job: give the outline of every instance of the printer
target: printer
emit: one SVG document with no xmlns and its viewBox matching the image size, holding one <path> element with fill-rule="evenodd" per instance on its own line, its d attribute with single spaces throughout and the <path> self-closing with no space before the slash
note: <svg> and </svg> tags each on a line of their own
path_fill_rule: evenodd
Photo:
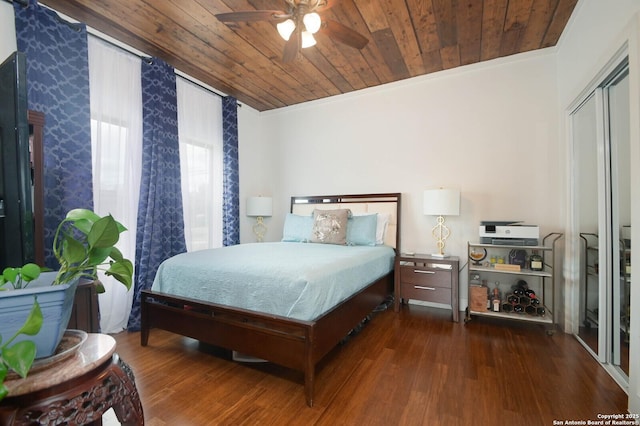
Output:
<svg viewBox="0 0 640 426">
<path fill-rule="evenodd" d="M 526 246 L 537 246 L 539 242 L 539 226 L 535 225 L 527 225 L 523 224 L 519 221 L 482 221 L 479 228 L 480 244 Z"/>
</svg>

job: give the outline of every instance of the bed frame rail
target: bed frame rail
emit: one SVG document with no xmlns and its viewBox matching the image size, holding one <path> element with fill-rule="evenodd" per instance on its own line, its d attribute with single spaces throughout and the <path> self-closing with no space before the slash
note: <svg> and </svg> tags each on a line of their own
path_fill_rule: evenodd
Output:
<svg viewBox="0 0 640 426">
<path fill-rule="evenodd" d="M 303 372 L 306 402 L 311 407 L 313 403 L 316 364 L 332 349 L 358 324 L 393 293 L 393 273 L 390 273 L 351 297 L 315 321 L 301 321 L 270 315 L 184 298 L 177 298 L 167 294 L 145 290 L 141 291 L 141 345 L 147 347 L 151 328 L 157 328 L 190 337 L 212 345 L 258 357 L 283 366 Z"/>
</svg>

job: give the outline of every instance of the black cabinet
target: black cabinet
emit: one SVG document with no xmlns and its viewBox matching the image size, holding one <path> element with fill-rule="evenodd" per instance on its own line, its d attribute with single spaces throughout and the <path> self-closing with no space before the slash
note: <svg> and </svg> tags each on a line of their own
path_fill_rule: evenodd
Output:
<svg viewBox="0 0 640 426">
<path fill-rule="evenodd" d="M 24 54 L 16 51 L 0 65 L 0 233 L 0 269 L 9 266 L 20 266 L 27 262 L 35 262 L 31 167 L 29 144 L 29 129 L 27 111 L 26 70 L 26 59 Z"/>
<path fill-rule="evenodd" d="M 0 270 L 8 266 L 21 266 L 28 262 L 34 262 L 44 267 L 44 193 L 43 170 L 43 142 L 44 114 L 27 110 L 26 75 L 26 62 L 24 54 L 15 51 L 0 67 Z"/>
</svg>

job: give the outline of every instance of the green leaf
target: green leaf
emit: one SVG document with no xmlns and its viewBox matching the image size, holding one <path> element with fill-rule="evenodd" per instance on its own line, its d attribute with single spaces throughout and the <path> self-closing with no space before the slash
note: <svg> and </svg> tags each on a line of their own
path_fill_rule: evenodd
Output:
<svg viewBox="0 0 640 426">
<path fill-rule="evenodd" d="M 100 219 L 100 216 L 90 210 L 86 209 L 71 209 L 67 214 L 65 220 L 75 222 L 79 220 L 85 220 L 93 223 Z"/>
<path fill-rule="evenodd" d="M 32 263 L 28 263 L 21 268 L 21 272 L 23 280 L 29 282 L 34 280 L 39 277 L 41 272 L 41 268 L 36 264 Z"/>
<path fill-rule="evenodd" d="M 93 227 L 94 222 L 82 219 L 75 222 L 74 222 L 72 226 L 81 232 L 82 234 L 86 235 L 90 232 L 92 225 Z"/>
<path fill-rule="evenodd" d="M 130 289 L 132 284 L 133 264 L 127 259 L 122 260 L 117 262 L 113 262 L 105 273 L 105 274 L 109 276 L 113 276 L 117 280 L 126 286 L 128 290 Z"/>
<path fill-rule="evenodd" d="M 4 384 L 3 382 L 0 382 L 0 401 L 6 397 L 8 393 L 8 389 Z"/>
<path fill-rule="evenodd" d="M 121 224 L 122 223 L 116 221 L 117 229 L 118 227 L 118 232 L 121 233 L 127 231 L 127 228 Z"/>
<path fill-rule="evenodd" d="M 89 257 L 88 266 L 95 266 L 103 264 L 110 255 L 111 253 L 111 248 L 107 247 L 108 248 L 94 248 L 89 249 Z"/>
<path fill-rule="evenodd" d="M 72 264 L 81 262 L 85 259 L 87 254 L 85 246 L 80 242 L 76 240 L 72 237 L 68 235 L 65 235 L 63 242 L 62 258 L 69 264 Z"/>
<path fill-rule="evenodd" d="M 104 286 L 100 280 L 95 280 L 94 283 L 95 283 L 96 291 L 99 294 L 101 294 L 106 292 L 106 290 Z"/>
<path fill-rule="evenodd" d="M 115 247 L 113 247 L 111 248 L 110 257 L 115 261 L 120 261 L 124 259 L 124 257 L 119 249 Z"/>
<path fill-rule="evenodd" d="M 13 268 L 9 267 L 4 269 L 3 274 L 4 279 L 9 282 L 15 283 L 20 271 L 19 270 L 18 268 Z"/>
<path fill-rule="evenodd" d="M 36 297 L 35 299 L 30 312 L 25 322 L 22 326 L 18 331 L 17 334 L 23 334 L 32 336 L 38 334 L 42 326 L 43 322 L 43 315 L 39 304 Z"/>
<path fill-rule="evenodd" d="M 74 228 L 78 229 L 82 233 L 86 235 L 90 232 L 91 228 L 95 222 L 101 218 L 97 214 L 90 210 L 84 209 L 73 209 L 67 213 L 66 218 L 59 226 L 61 226 L 65 223 L 71 222 Z"/>
<path fill-rule="evenodd" d="M 7 348 L 2 348 L 2 357 L 7 366 L 16 372 L 23 378 L 25 378 L 35 358 L 37 349 L 35 343 L 32 341 L 21 341 Z"/>
<path fill-rule="evenodd" d="M 119 238 L 119 233 L 116 221 L 109 215 L 96 221 L 93 225 L 87 237 L 90 248 L 110 248 L 118 242 Z"/>
</svg>

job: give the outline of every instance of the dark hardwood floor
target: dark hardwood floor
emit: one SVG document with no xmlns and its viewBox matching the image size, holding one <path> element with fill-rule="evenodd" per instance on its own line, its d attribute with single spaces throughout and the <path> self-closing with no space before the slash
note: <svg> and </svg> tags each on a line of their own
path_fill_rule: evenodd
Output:
<svg viewBox="0 0 640 426">
<path fill-rule="evenodd" d="M 301 373 L 270 364 L 241 364 L 232 362 L 225 351 L 200 346 L 196 341 L 159 330 L 152 330 L 148 347 L 140 347 L 139 333 L 121 333 L 115 336 L 120 356 L 132 367 L 144 409 L 146 424 L 151 426 L 170 425 L 340 425 L 553 425 L 553 420 L 597 420 L 597 414 L 627 413 L 627 395 L 572 336 L 558 331 L 551 337 L 539 326 L 516 322 L 496 322 L 490 319 L 474 318 L 467 324 L 450 322 L 450 311 L 409 305 L 396 314 L 392 309 L 379 313 L 356 335 L 330 353 L 320 364 L 317 371 L 315 405 L 310 409 L 305 403 Z"/>
</svg>

